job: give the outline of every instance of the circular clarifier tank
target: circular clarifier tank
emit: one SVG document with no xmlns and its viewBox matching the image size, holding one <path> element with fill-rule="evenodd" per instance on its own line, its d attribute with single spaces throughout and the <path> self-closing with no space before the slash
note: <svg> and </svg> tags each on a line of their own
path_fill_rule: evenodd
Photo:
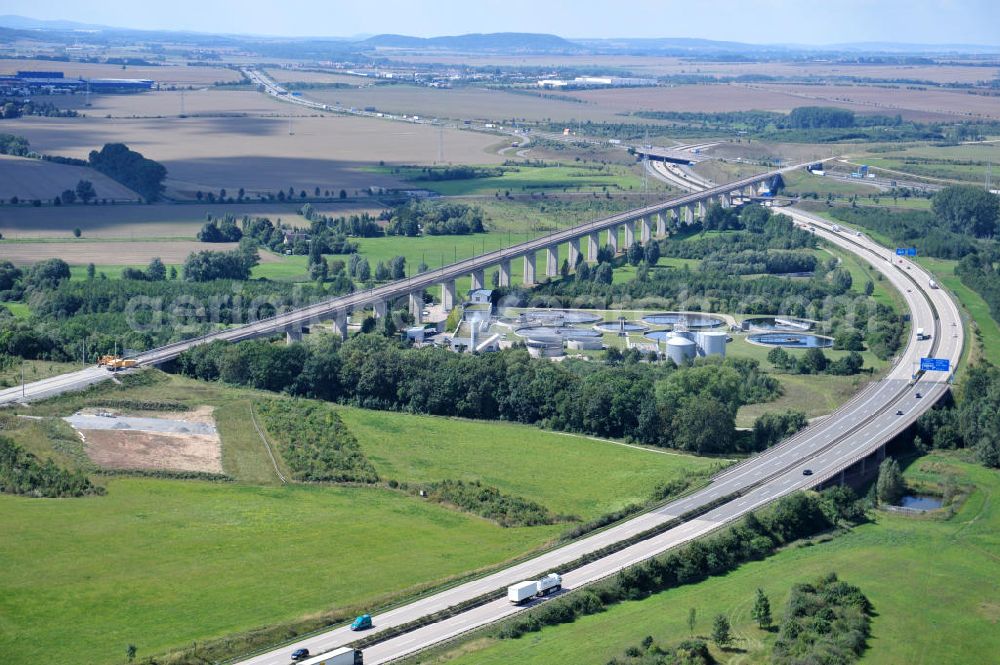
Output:
<svg viewBox="0 0 1000 665">
<path fill-rule="evenodd" d="M 745 324 L 752 330 L 784 332 L 804 332 L 810 330 L 814 324 L 808 320 L 791 317 L 754 317 L 745 320 Z"/>
<path fill-rule="evenodd" d="M 684 326 L 691 329 L 701 329 L 718 327 L 726 323 L 723 318 L 707 314 L 676 312 L 665 312 L 642 317 L 643 322 L 654 325 L 663 325 Z"/>
<path fill-rule="evenodd" d="M 515 332 L 518 336 L 529 339 L 580 339 L 600 337 L 601 333 L 595 330 L 580 328 L 546 326 L 530 326 L 517 329 Z"/>
<path fill-rule="evenodd" d="M 622 332 L 640 332 L 646 330 L 648 327 L 637 322 L 604 321 L 593 326 L 596 330 L 607 333 Z"/>
<path fill-rule="evenodd" d="M 778 346 L 786 348 L 828 348 L 833 346 L 833 338 L 810 334 L 779 332 L 754 333 L 747 337 L 749 342 L 770 346 Z"/>
</svg>

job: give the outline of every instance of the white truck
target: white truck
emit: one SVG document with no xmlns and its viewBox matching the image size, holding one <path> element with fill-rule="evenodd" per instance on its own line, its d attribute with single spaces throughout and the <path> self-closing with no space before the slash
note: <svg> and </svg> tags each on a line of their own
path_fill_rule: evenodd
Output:
<svg viewBox="0 0 1000 665">
<path fill-rule="evenodd" d="M 541 597 L 560 590 L 562 581 L 560 575 L 555 573 L 550 573 L 541 579 L 536 581 L 523 581 L 508 587 L 508 600 L 512 603 L 519 605 L 535 597 Z"/>
<path fill-rule="evenodd" d="M 929 281 L 929 287 L 932 289 L 938 289 L 939 287 L 936 281 L 932 279 L 930 280 Z"/>
<path fill-rule="evenodd" d="M 347 647 L 342 647 L 332 651 L 313 657 L 298 662 L 298 665 L 363 665 L 363 656 L 360 650 Z"/>
<path fill-rule="evenodd" d="M 930 339 L 930 335 L 925 332 L 923 328 L 916 328 L 916 338 L 919 342 L 919 340 L 925 340 Z"/>
</svg>

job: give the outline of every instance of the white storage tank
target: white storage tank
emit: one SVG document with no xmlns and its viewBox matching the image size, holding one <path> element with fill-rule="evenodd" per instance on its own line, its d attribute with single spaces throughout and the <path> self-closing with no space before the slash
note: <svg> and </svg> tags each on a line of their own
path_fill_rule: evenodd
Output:
<svg viewBox="0 0 1000 665">
<path fill-rule="evenodd" d="M 706 331 L 698 334 L 698 340 L 702 353 L 707 356 L 716 355 L 725 356 L 727 339 L 727 333 L 722 331 Z"/>
<path fill-rule="evenodd" d="M 603 348 L 603 342 L 602 338 L 599 337 L 595 338 L 570 339 L 566 340 L 566 347 L 571 350 L 599 350 Z"/>
<path fill-rule="evenodd" d="M 686 338 L 677 336 L 668 338 L 666 342 L 666 356 L 675 362 L 678 366 L 682 365 L 685 361 L 695 357 L 697 350 L 696 344 L 692 341 Z"/>
</svg>

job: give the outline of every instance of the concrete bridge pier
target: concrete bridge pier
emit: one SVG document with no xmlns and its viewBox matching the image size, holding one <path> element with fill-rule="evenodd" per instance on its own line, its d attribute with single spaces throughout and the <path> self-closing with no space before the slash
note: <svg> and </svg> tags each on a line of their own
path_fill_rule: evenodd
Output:
<svg viewBox="0 0 1000 665">
<path fill-rule="evenodd" d="M 576 238 L 569 241 L 568 246 L 569 247 L 567 260 L 571 268 L 574 268 L 580 255 L 579 238 Z"/>
<path fill-rule="evenodd" d="M 302 331 L 298 330 L 295 331 L 289 330 L 285 332 L 286 341 L 286 345 L 291 345 L 294 343 L 301 342 L 303 339 L 303 335 Z"/>
<path fill-rule="evenodd" d="M 618 229 L 617 225 L 607 229 L 607 244 L 616 255 L 618 252 Z"/>
<path fill-rule="evenodd" d="M 663 212 L 659 212 L 655 214 L 656 231 L 655 232 L 656 237 L 662 237 L 666 236 L 666 223 L 665 216 Z"/>
<path fill-rule="evenodd" d="M 511 286 L 511 261 L 508 259 L 503 261 L 499 264 L 498 285 L 502 287 L 507 287 Z"/>
<path fill-rule="evenodd" d="M 523 285 L 531 285 L 535 283 L 536 261 L 536 252 L 529 252 L 523 256 Z"/>
<path fill-rule="evenodd" d="M 546 265 L 545 274 L 549 277 L 556 277 L 559 273 L 558 250 L 558 245 L 553 245 L 546 248 L 545 252 L 546 260 Z"/>
<path fill-rule="evenodd" d="M 335 329 L 342 339 L 347 339 L 348 335 L 348 314 L 347 310 L 341 310 L 334 313 L 333 321 Z"/>
<path fill-rule="evenodd" d="M 703 220 L 705 216 L 705 205 L 703 201 L 697 201 L 697 218 Z"/>
<path fill-rule="evenodd" d="M 481 269 L 472 271 L 471 276 L 471 286 L 473 290 L 483 289 L 485 284 L 485 275 L 483 269 Z"/>
<path fill-rule="evenodd" d="M 373 314 L 376 319 L 383 318 L 387 315 L 387 304 L 385 300 L 376 300 L 373 304 Z"/>
<path fill-rule="evenodd" d="M 422 323 L 423 297 L 423 291 L 418 291 L 416 292 L 411 292 L 408 296 L 409 311 L 416 324 Z"/>
<path fill-rule="evenodd" d="M 633 221 L 627 221 L 624 226 L 625 231 L 624 236 L 624 242 L 626 251 L 635 241 L 635 227 Z"/>
<path fill-rule="evenodd" d="M 456 293 L 456 284 L 454 280 L 451 280 L 441 283 L 441 299 L 442 307 L 445 312 L 451 311 L 455 307 Z"/>
<path fill-rule="evenodd" d="M 695 221 L 695 214 L 693 205 L 689 204 L 689 205 L 684 206 L 683 212 L 684 222 L 688 224 L 693 224 Z"/>
<path fill-rule="evenodd" d="M 644 246 L 650 242 L 652 235 L 652 228 L 650 216 L 645 216 L 640 221 L 640 241 Z"/>
<path fill-rule="evenodd" d="M 596 262 L 599 248 L 599 234 L 596 232 L 592 232 L 587 235 L 587 262 Z"/>
</svg>

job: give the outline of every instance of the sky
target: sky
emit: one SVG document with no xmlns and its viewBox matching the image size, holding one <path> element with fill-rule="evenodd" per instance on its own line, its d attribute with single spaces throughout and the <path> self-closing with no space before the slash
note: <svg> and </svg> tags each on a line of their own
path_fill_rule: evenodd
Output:
<svg viewBox="0 0 1000 665">
<path fill-rule="evenodd" d="M 827 44 L 878 41 L 937 44 L 952 43 L 997 45 L 1000 41 L 1000 0 L 684 0 L 627 0 L 620 2 L 585 0 L 287 0 L 279 3 L 272 0 L 160 0 L 2 0 L 0 12 L 40 19 L 62 19 L 117 27 L 281 36 L 348 36 L 393 33 L 421 36 L 453 35 L 474 32 L 543 32 L 570 38 L 593 37 L 688 37 L 755 43 Z"/>
</svg>

